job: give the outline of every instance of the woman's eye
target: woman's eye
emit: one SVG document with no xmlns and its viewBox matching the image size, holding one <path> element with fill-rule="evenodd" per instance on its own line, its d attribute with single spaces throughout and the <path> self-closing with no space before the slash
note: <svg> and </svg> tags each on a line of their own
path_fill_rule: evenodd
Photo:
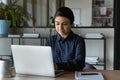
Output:
<svg viewBox="0 0 120 80">
<path fill-rule="evenodd" d="M 59 25 L 59 23 L 55 23 L 55 25 Z"/>
<path fill-rule="evenodd" d="M 62 24 L 58 23 L 55 23 L 55 25 L 60 25 L 65 26 L 69 24 L 66 23 L 60 23 Z"/>
<path fill-rule="evenodd" d="M 63 23 L 63 25 L 67 25 L 67 23 Z"/>
</svg>

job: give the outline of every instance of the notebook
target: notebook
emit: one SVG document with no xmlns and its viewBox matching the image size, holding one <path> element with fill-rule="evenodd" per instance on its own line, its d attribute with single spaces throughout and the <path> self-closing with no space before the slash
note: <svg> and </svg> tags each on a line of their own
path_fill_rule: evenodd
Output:
<svg viewBox="0 0 120 80">
<path fill-rule="evenodd" d="M 104 80 L 103 76 L 101 72 L 82 72 L 76 71 L 75 74 L 75 79 L 78 80 Z"/>
<path fill-rule="evenodd" d="M 63 73 L 63 70 L 55 71 L 54 68 L 53 60 L 52 55 L 51 47 L 47 46 L 40 46 L 24 45 L 11 45 L 11 49 L 12 51 L 14 64 L 15 68 L 16 74 L 22 74 L 31 75 L 35 75 L 46 76 L 55 77 Z M 57 73 L 57 74 L 55 73 L 56 71 Z"/>
</svg>

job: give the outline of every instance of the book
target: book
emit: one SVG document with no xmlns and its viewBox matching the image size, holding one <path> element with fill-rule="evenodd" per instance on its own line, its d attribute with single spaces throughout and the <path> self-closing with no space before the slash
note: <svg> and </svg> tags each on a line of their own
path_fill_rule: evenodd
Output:
<svg viewBox="0 0 120 80">
<path fill-rule="evenodd" d="M 95 56 L 89 56 L 85 58 L 85 62 L 92 64 L 97 64 L 99 59 L 99 57 Z"/>
<path fill-rule="evenodd" d="M 21 35 L 12 34 L 8 34 L 8 37 L 21 37 Z"/>
<path fill-rule="evenodd" d="M 24 33 L 22 37 L 29 37 L 38 38 L 40 35 L 41 34 L 33 33 Z"/>
<path fill-rule="evenodd" d="M 94 33 L 90 32 L 92 33 L 87 33 L 85 34 L 85 38 L 103 38 L 105 36 L 101 33 Z"/>
<path fill-rule="evenodd" d="M 104 80 L 104 78 L 101 72 L 82 72 L 76 71 L 75 74 L 75 79 L 78 80 Z"/>
</svg>

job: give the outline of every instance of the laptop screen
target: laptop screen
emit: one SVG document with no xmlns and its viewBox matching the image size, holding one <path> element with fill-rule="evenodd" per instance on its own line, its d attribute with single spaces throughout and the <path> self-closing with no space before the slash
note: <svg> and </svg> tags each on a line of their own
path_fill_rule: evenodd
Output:
<svg viewBox="0 0 120 80">
<path fill-rule="evenodd" d="M 27 74 L 34 75 L 49 76 L 53 76 L 53 77 L 55 76 L 55 72 L 53 62 L 51 47 L 47 46 L 39 46 L 23 45 L 11 45 L 11 46 L 13 57 L 15 67 L 16 73 L 21 74 Z"/>
</svg>

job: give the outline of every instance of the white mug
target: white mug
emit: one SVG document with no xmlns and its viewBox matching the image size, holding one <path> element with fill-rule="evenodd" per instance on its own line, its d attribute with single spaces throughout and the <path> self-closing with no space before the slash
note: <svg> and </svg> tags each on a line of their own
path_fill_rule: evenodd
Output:
<svg viewBox="0 0 120 80">
<path fill-rule="evenodd" d="M 11 75 L 10 62 L 7 60 L 0 60 L 0 78 L 6 77 L 5 78 L 11 77 Z"/>
</svg>

